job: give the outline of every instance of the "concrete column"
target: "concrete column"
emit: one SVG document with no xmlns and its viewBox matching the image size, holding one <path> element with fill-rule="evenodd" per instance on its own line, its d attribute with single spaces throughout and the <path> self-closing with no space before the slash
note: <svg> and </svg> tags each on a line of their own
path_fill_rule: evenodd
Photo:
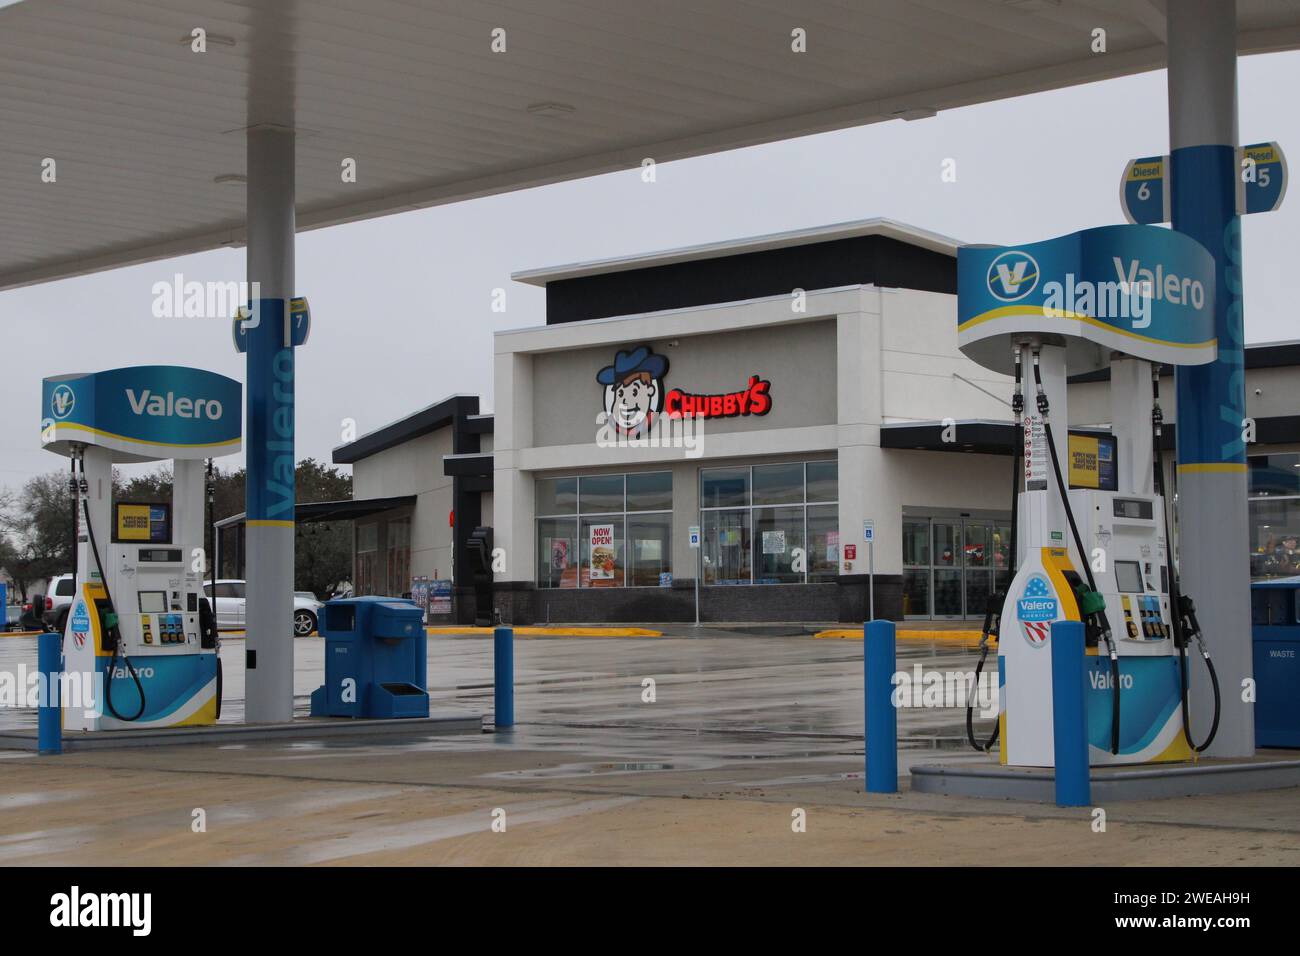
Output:
<svg viewBox="0 0 1300 956">
<path fill-rule="evenodd" d="M 840 574 L 848 576 L 866 576 L 869 569 L 868 549 L 863 530 L 864 519 L 873 519 L 875 531 L 875 572 L 882 573 L 902 556 L 896 537 L 902 533 L 897 514 L 886 501 L 880 434 L 882 415 L 882 357 L 883 294 L 876 288 L 866 288 L 860 294 L 860 311 L 837 314 L 837 453 L 839 484 L 838 520 L 840 536 Z M 856 558 L 845 558 L 847 545 L 855 546 Z M 864 578 L 862 589 L 864 607 L 869 605 Z"/>
<path fill-rule="evenodd" d="M 206 509 L 205 480 L 205 462 L 200 459 L 178 459 L 174 461 L 173 482 L 173 542 L 183 543 L 187 549 L 183 557 L 187 567 L 186 575 L 188 580 L 193 557 L 188 549 L 205 546 L 205 530 L 204 525 Z M 200 578 L 202 573 L 194 574 L 195 579 Z"/>
<path fill-rule="evenodd" d="M 494 547 L 504 548 L 507 571 L 494 573 L 494 581 L 498 586 L 511 582 L 536 581 L 536 558 L 533 481 L 531 472 L 522 472 L 518 466 L 518 451 L 533 446 L 532 414 L 533 383 L 531 355 L 501 352 L 494 356 L 494 384 L 496 413 L 493 443 L 494 471 L 493 511 Z M 458 587 L 472 586 L 472 581 L 457 581 Z"/>
<path fill-rule="evenodd" d="M 1123 493 L 1149 495 L 1154 492 L 1152 409 L 1154 399 L 1150 363 L 1136 358 L 1116 355 L 1111 363 L 1110 401 L 1112 429 L 1117 445 L 1117 488 Z"/>
<path fill-rule="evenodd" d="M 247 133 L 247 273 L 256 312 L 249 328 L 247 355 L 247 487 L 246 722 L 283 722 L 292 719 L 293 697 L 294 473 L 294 355 L 287 320 L 288 300 L 294 295 L 295 193 L 295 154 L 293 133 L 279 128 L 253 127 Z"/>
<path fill-rule="evenodd" d="M 1237 124 L 1236 103 L 1236 0 L 1179 0 L 1168 8 L 1168 73 L 1173 227 L 1201 243 L 1215 258 L 1217 281 L 1215 312 L 1219 359 L 1210 365 L 1179 368 L 1176 375 L 1179 540 L 1184 542 L 1179 563 L 1184 593 L 1192 596 L 1223 687 L 1221 723 L 1210 756 L 1247 756 L 1255 753 L 1252 705 L 1241 701 L 1241 681 L 1252 676 L 1245 449 L 1244 349 L 1240 225 L 1235 209 Z M 1204 667 L 1192 653 L 1192 730 L 1198 743 L 1208 733 L 1212 697 Z"/>
</svg>

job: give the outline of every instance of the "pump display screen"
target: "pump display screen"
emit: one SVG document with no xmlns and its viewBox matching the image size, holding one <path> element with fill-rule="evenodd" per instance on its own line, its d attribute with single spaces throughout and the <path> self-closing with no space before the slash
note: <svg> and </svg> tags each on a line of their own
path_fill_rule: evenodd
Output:
<svg viewBox="0 0 1300 956">
<path fill-rule="evenodd" d="M 1141 576 L 1141 570 L 1139 562 L 1133 561 L 1116 561 L 1114 564 L 1116 577 L 1119 591 L 1126 593 L 1144 593 L 1144 589 Z"/>
<path fill-rule="evenodd" d="M 172 523 L 172 512 L 170 503 L 151 504 L 147 503 L 114 503 L 113 542 L 171 543 Z"/>
<path fill-rule="evenodd" d="M 1127 519 L 1152 520 L 1153 516 L 1153 505 L 1150 500 L 1117 498 L 1113 500 L 1114 517 Z"/>
<path fill-rule="evenodd" d="M 138 593 L 140 614 L 158 614 L 166 611 L 166 591 L 142 591 Z"/>
</svg>

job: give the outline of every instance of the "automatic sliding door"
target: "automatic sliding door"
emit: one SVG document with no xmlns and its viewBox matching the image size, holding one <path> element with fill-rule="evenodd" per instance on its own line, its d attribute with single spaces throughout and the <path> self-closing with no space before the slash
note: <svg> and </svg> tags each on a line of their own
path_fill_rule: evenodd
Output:
<svg viewBox="0 0 1300 956">
<path fill-rule="evenodd" d="M 928 518 L 916 519 L 905 518 L 903 522 L 903 618 L 929 618 L 931 614 L 930 599 L 931 588 L 930 543 L 930 522 Z"/>
<path fill-rule="evenodd" d="M 960 519 L 937 519 L 932 520 L 933 538 L 932 558 L 933 562 L 933 617 L 938 618 L 959 618 L 963 616 L 962 559 L 962 523 Z"/>
<path fill-rule="evenodd" d="M 988 598 L 992 592 L 995 558 L 993 523 L 987 520 L 968 519 L 964 523 L 964 538 L 963 559 L 964 567 L 965 617 L 980 617 L 986 609 Z"/>
</svg>

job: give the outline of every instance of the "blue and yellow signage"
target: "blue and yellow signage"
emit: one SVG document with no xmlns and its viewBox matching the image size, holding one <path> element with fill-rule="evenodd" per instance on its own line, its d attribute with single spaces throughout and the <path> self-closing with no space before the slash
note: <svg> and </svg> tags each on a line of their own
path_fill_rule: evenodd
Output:
<svg viewBox="0 0 1300 956">
<path fill-rule="evenodd" d="M 1011 247 L 967 246 L 958 250 L 958 342 L 963 351 L 986 366 L 1005 370 L 1011 360 L 1005 337 L 1018 333 L 1053 334 L 1154 361 L 1183 365 L 1208 363 L 1216 357 L 1214 322 L 1215 288 L 1213 258 L 1200 244 L 1179 233 L 1153 226 L 1122 225 L 1095 228 L 1048 240 Z"/>
<path fill-rule="evenodd" d="M 138 460 L 204 458 L 236 453 L 240 449 L 242 387 L 238 381 L 204 370 L 170 366 L 143 366 L 83 374 L 56 376 L 43 381 L 41 430 L 42 444 L 57 451 L 68 442 L 79 442 L 112 449 L 122 461 Z"/>
</svg>

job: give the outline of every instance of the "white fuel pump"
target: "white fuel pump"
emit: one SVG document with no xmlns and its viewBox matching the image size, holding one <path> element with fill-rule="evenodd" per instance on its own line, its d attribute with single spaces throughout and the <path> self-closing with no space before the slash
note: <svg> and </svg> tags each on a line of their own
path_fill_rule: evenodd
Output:
<svg viewBox="0 0 1300 956">
<path fill-rule="evenodd" d="M 1139 247 L 1148 255 L 1167 257 L 1180 276 L 1210 275 L 1204 250 L 1187 238 L 1163 229 L 1157 237 L 1145 227 L 1107 227 L 1013 249 L 972 247 L 959 253 L 959 343 L 969 356 L 991 368 L 1014 373 L 1017 434 L 1016 475 L 1023 484 L 1013 505 L 1014 575 L 1006 592 L 993 596 L 986 614 L 983 667 L 991 635 L 998 639 L 999 725 L 986 742 L 978 739 L 968 715 L 968 735 L 975 748 L 988 751 L 997 742 L 1002 763 L 1046 768 L 1054 764 L 1051 640 L 1053 622 L 1078 621 L 1085 625 L 1087 738 L 1093 765 L 1185 760 L 1194 753 L 1189 734 L 1185 646 L 1195 636 L 1209 664 L 1191 603 L 1180 595 L 1167 522 L 1159 444 L 1162 417 L 1156 397 L 1159 362 L 1204 362 L 1213 358 L 1212 303 L 1155 301 L 1150 285 L 1092 281 L 1087 275 L 1106 261 L 1125 269 L 1123 256 L 1109 253 Z M 1067 375 L 1110 366 L 1110 437 L 1073 452 L 1068 432 Z M 1091 487 L 1070 487 L 1071 470 L 1092 474 Z M 1060 291 L 1068 287 L 1070 307 L 1062 309 Z"/>
<path fill-rule="evenodd" d="M 239 451 L 241 386 L 231 379 L 194 369 L 152 366 L 45 379 L 42 445 L 72 459 L 72 488 L 78 515 L 75 593 L 64 636 L 64 669 L 91 692 L 63 710 L 64 730 L 151 728 L 214 723 L 219 712 L 220 676 L 216 628 L 202 590 L 205 565 L 205 458 Z M 113 498 L 113 465 L 171 459 L 174 489 L 169 501 L 119 502 Z"/>
</svg>

